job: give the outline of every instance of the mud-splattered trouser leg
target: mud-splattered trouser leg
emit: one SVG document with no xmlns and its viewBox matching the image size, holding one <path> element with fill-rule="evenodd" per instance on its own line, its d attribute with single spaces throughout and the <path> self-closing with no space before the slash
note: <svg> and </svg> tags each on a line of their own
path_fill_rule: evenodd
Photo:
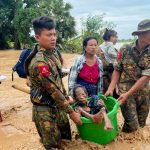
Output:
<svg viewBox="0 0 150 150">
<path fill-rule="evenodd" d="M 33 116 L 36 127 L 39 134 L 41 138 L 43 144 L 46 149 L 50 149 L 51 147 L 56 148 L 61 148 L 61 139 L 66 139 L 71 140 L 71 133 L 69 121 L 66 113 L 57 110 L 57 109 L 45 107 L 46 106 L 34 106 L 33 109 Z"/>
<path fill-rule="evenodd" d="M 126 103 L 121 106 L 121 110 L 124 118 L 124 123 L 122 131 L 125 132 L 132 132 L 138 129 L 138 127 L 144 127 L 146 124 L 146 120 L 148 116 L 149 110 L 149 105 L 150 107 L 149 103 L 150 99 L 148 98 L 150 98 L 148 93 L 146 92 L 147 93 L 142 92 L 138 92 L 138 94 L 136 94 L 130 97 Z"/>
</svg>

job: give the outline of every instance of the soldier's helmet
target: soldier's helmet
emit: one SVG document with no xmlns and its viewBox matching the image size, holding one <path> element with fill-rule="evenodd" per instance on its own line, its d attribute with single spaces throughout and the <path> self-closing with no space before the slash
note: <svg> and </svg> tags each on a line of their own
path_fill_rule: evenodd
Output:
<svg viewBox="0 0 150 150">
<path fill-rule="evenodd" d="M 142 21 L 138 24 L 138 28 L 136 32 L 135 30 L 132 34 L 134 36 L 138 35 L 142 33 L 144 33 L 148 31 L 150 31 L 150 19 L 147 19 Z"/>
</svg>

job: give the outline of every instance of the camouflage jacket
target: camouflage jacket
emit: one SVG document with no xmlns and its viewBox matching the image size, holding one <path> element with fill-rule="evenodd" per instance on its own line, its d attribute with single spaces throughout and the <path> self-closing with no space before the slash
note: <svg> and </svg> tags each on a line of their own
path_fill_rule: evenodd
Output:
<svg viewBox="0 0 150 150">
<path fill-rule="evenodd" d="M 72 112 L 73 110 L 71 106 L 69 104 L 67 100 L 68 98 L 66 91 L 63 84 L 62 80 L 61 63 L 58 55 L 54 52 L 49 51 L 42 48 L 41 47 L 40 49 L 38 45 L 38 51 L 36 55 L 33 58 L 28 68 L 29 72 L 30 79 L 31 83 L 31 101 L 35 104 L 41 105 L 45 105 L 49 104 L 54 106 L 58 108 L 59 109 L 63 110 L 68 113 Z"/>
<path fill-rule="evenodd" d="M 117 60 L 114 66 L 114 69 L 121 72 L 120 83 L 120 91 L 122 91 L 121 93 L 127 92 L 134 84 L 140 77 L 146 75 L 146 76 L 150 76 L 150 45 L 148 46 L 140 52 L 136 47 L 136 43 L 131 43 L 133 44 L 123 46 L 120 50 L 120 51 L 117 55 Z M 138 62 L 135 62 L 133 55 L 138 58 Z M 144 86 L 147 87 L 148 87 L 148 85 L 148 84 Z M 131 55 L 130 51 L 131 53 L 132 51 L 132 55 Z M 148 90 L 149 88 L 147 88 L 147 89 Z"/>
</svg>

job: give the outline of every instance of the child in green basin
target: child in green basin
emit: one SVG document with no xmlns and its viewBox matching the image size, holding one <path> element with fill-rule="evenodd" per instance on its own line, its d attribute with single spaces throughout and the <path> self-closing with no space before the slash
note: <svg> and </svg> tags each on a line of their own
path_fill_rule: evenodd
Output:
<svg viewBox="0 0 150 150">
<path fill-rule="evenodd" d="M 105 106 L 102 100 L 101 100 L 97 97 L 99 96 L 93 95 L 91 100 L 89 101 L 87 100 L 88 98 L 87 90 L 85 89 L 86 88 L 80 85 L 76 85 L 73 91 L 73 95 L 75 99 L 75 110 L 83 116 L 84 116 L 99 124 L 101 123 L 103 118 L 104 118 L 105 125 L 104 129 L 107 130 L 112 130 L 113 128 L 111 123 L 109 119 L 106 114 L 108 111 Z"/>
</svg>

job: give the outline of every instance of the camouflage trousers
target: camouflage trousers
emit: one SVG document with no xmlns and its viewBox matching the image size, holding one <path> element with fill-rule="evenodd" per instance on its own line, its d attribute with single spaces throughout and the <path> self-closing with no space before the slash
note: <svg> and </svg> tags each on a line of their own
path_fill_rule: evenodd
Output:
<svg viewBox="0 0 150 150">
<path fill-rule="evenodd" d="M 51 147 L 56 148 L 61 148 L 61 139 L 64 139 L 71 140 L 71 131 L 69 121 L 66 113 L 55 108 L 51 108 L 46 106 L 35 106 L 34 104 L 33 109 L 33 121 L 34 121 L 38 132 L 40 137 L 43 144 L 46 149 L 50 149 Z"/>
<path fill-rule="evenodd" d="M 124 118 L 124 124 L 122 130 L 124 132 L 132 132 L 138 129 L 138 127 L 144 127 L 146 124 L 146 120 L 148 116 L 150 104 L 150 97 L 149 90 L 146 91 L 142 90 L 140 91 L 139 91 L 132 96 L 128 98 L 128 101 L 121 106 L 121 110 Z"/>
</svg>

